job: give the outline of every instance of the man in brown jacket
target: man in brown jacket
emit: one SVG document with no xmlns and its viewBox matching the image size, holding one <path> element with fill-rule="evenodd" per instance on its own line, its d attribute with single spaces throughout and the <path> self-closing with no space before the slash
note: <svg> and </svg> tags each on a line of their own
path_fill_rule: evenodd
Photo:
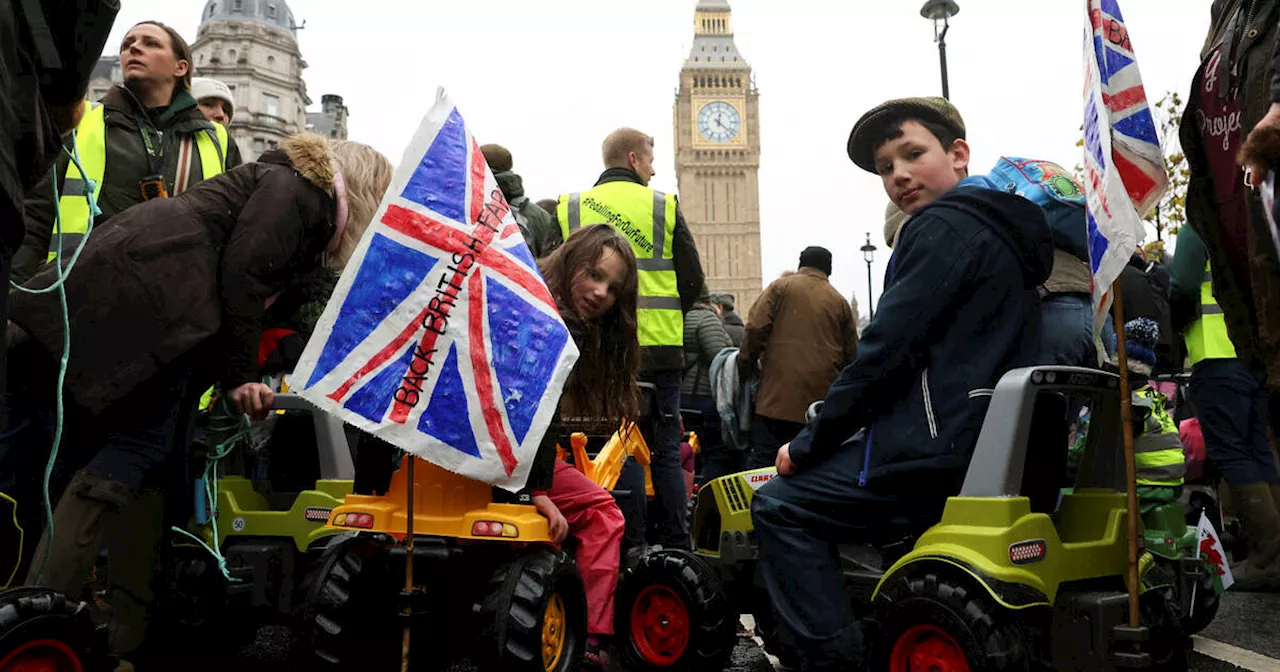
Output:
<svg viewBox="0 0 1280 672">
<path fill-rule="evenodd" d="M 827 281 L 832 269 L 832 253 L 823 247 L 808 247 L 800 255 L 799 271 L 773 281 L 751 308 L 739 357 L 739 366 L 750 371 L 759 361 L 761 376 L 752 426 L 751 449 L 746 469 L 763 468 L 774 464 L 778 447 L 791 441 L 804 426 L 806 410 L 810 403 L 825 398 L 828 389 L 843 368 L 856 358 L 857 320 L 849 304 Z"/>
</svg>

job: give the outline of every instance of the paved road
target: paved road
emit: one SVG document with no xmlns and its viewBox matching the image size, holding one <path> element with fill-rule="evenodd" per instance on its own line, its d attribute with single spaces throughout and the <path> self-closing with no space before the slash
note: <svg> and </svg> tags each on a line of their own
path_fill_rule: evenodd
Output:
<svg viewBox="0 0 1280 672">
<path fill-rule="evenodd" d="M 1280 672 L 1280 594 L 1255 594 L 1230 592 L 1226 595 L 1217 619 L 1194 643 L 1197 651 L 1191 655 L 1191 672 Z M 288 628 L 271 626 L 261 630 L 255 643 L 234 655 L 234 666 L 237 672 L 263 672 L 289 669 L 288 653 L 293 643 L 293 636 Z M 768 659 L 751 638 L 740 637 L 728 672 L 775 672 L 779 669 Z M 182 667 L 193 672 L 224 672 L 228 667 L 226 660 L 218 661 L 204 658 L 204 652 L 196 651 L 197 661 L 181 661 Z M 449 672 L 474 672 L 475 668 L 465 662 L 454 666 Z"/>
</svg>

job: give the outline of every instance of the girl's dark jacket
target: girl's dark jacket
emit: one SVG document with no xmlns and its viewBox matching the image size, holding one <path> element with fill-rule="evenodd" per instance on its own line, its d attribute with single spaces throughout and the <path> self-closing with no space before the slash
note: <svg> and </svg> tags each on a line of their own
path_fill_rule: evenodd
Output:
<svg viewBox="0 0 1280 672">
<path fill-rule="evenodd" d="M 66 284 L 71 330 L 71 354 L 66 383 L 67 394 L 90 412 L 100 412 L 148 379 L 185 368 L 192 369 L 198 385 L 219 381 L 228 389 L 258 380 L 257 361 L 260 334 L 269 302 L 322 263 L 322 254 L 336 231 L 336 204 L 333 194 L 335 167 L 327 140 L 311 133 L 289 137 L 284 146 L 218 177 L 201 182 L 177 197 L 145 202 L 120 213 L 92 233 Z M 62 354 L 63 325 L 57 292 L 33 295 L 11 290 L 11 318 L 56 359 Z M 51 266 L 37 274 L 27 286 L 48 287 L 56 280 L 57 269 Z"/>
</svg>

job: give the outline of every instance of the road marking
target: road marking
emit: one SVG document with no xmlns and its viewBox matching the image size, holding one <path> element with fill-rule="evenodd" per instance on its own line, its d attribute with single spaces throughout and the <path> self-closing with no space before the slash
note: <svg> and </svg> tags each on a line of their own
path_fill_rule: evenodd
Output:
<svg viewBox="0 0 1280 672">
<path fill-rule="evenodd" d="M 773 670 L 783 670 L 780 659 L 766 652 L 763 640 L 755 633 L 755 626 L 754 617 L 750 614 L 744 614 L 740 616 L 740 621 L 745 628 L 751 638 L 765 656 Z"/>
<path fill-rule="evenodd" d="M 1242 648 L 1196 635 L 1192 637 L 1195 651 L 1207 656 L 1253 672 L 1273 672 L 1280 669 L 1280 659 L 1273 658 Z"/>
<path fill-rule="evenodd" d="M 1245 649 L 1195 634 L 1192 638 L 1195 652 L 1252 672 L 1274 672 L 1280 669 L 1280 659 L 1273 658 Z M 752 639 L 764 654 L 774 670 L 783 669 L 778 658 L 764 651 L 764 644 L 761 638 L 755 634 L 754 618 L 748 614 L 743 614 L 740 619 Z"/>
</svg>

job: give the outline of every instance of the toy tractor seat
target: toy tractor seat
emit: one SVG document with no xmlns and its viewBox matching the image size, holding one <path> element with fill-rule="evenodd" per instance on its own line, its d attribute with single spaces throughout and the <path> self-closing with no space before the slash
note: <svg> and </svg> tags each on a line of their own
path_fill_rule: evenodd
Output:
<svg viewBox="0 0 1280 672">
<path fill-rule="evenodd" d="M 273 508 L 288 509 L 299 493 L 314 489 L 318 481 L 350 480 L 354 478 L 355 469 L 353 457 L 342 422 L 335 417 L 320 411 L 307 400 L 292 394 L 280 394 L 275 397 L 273 408 L 276 413 L 269 417 L 273 423 L 267 445 L 269 456 L 266 473 L 271 492 L 268 498 Z"/>
<path fill-rule="evenodd" d="M 1027 458 L 1023 473 L 1020 492 L 1029 499 L 1032 513 L 1052 514 L 1056 509 L 1062 487 L 1070 485 L 1064 482 L 1064 476 L 1067 472 L 1069 431 L 1068 400 L 1063 394 L 1052 392 L 1039 392 L 1036 397 L 1027 440 Z"/>
</svg>

